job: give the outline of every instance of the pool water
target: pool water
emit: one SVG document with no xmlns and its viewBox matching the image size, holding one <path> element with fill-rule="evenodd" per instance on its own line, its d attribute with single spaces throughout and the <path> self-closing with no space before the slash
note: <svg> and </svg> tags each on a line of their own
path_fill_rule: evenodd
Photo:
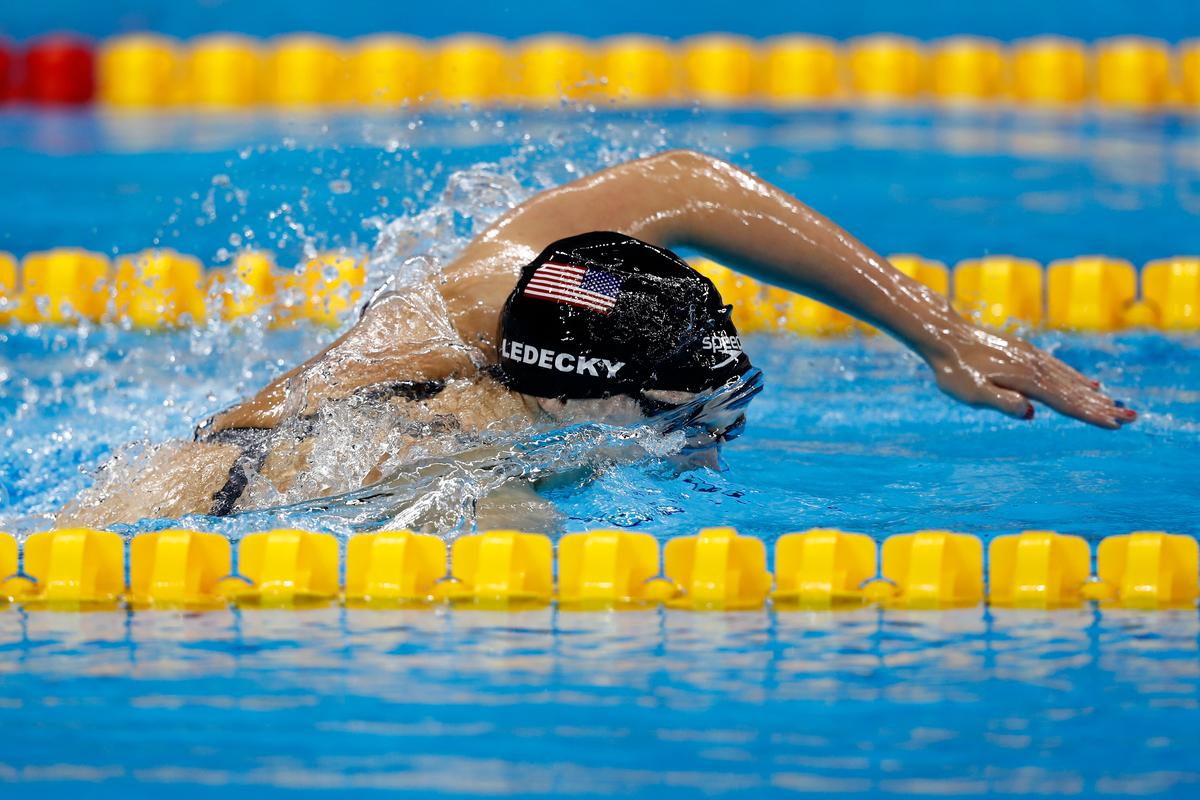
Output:
<svg viewBox="0 0 1200 800">
<path fill-rule="evenodd" d="M 1015 794 L 1072 795 L 1120 794 L 1194 796 L 1198 624 L 1194 613 L 997 612 L 794 614 L 632 614 L 358 612 L 330 611 L 119 615 L 5 614 L 0 619 L 5 668 L 3 717 L 9 732 L 0 761 L 0 780 L 26 781 L 38 792 L 99 796 L 323 795 L 349 790 L 405 795 L 740 797 L 793 794 L 870 796 Z"/>
<path fill-rule="evenodd" d="M 347 790 L 423 795 L 557 796 L 1115 794 L 1194 797 L 1200 777 L 1195 722 L 1200 690 L 1200 623 L 1195 612 L 1019 612 L 980 608 L 942 612 L 516 613 L 326 610 L 67 614 L 0 610 L 0 781 L 24 781 L 49 794 L 100 796 L 322 795 Z M 120 119 L 5 117 L 0 172 L 22 191 L 0 193 L 0 247 L 18 252 L 73 243 L 112 253 L 163 243 L 218 264 L 243 243 L 271 248 L 284 265 L 317 248 L 370 246 L 383 229 L 387 256 L 371 263 L 372 282 L 416 256 L 443 260 L 506 208 L 537 190 L 621 159 L 674 146 L 696 146 L 751 168 L 824 211 L 881 252 L 913 251 L 948 261 L 1002 251 L 1043 260 L 1099 251 L 1133 260 L 1200 251 L 1200 161 L 1190 120 L 1049 119 L 915 112 L 822 112 L 796 115 L 620 114 L 579 111 L 556 115 L 166 120 L 154 136 L 130 140 Z M 1132 333 L 1115 336 L 1034 335 L 1035 341 L 1099 380 L 1142 414 L 1137 424 L 1114 434 L 1040 412 L 1031 423 L 958 406 L 935 390 L 921 361 L 883 337 L 817 341 L 751 336 L 747 349 L 768 378 L 743 437 L 726 448 L 728 471 L 674 475 L 641 463 L 613 469 L 583 489 L 552 494 L 572 530 L 623 525 L 664 538 L 723 523 L 772 542 L 781 533 L 822 525 L 883 536 L 925 528 L 947 528 L 985 536 L 1040 528 L 1098 538 L 1144 528 L 1197 535 L 1195 471 L 1200 427 L 1200 338 Z M 333 332 L 236 330 L 216 322 L 194 331 L 152 334 L 106 328 L 9 330 L 0 336 L 0 530 L 36 531 L 126 443 L 186 436 L 195 422 L 262 384 L 332 338 Z M 254 523 L 236 518 L 207 525 L 237 537 Z"/>
</svg>

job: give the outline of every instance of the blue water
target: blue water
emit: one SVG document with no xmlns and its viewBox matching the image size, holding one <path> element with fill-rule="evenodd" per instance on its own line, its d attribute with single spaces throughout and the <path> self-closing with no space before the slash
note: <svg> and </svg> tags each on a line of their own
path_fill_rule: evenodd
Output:
<svg viewBox="0 0 1200 800">
<path fill-rule="evenodd" d="M 128 31 L 151 30 L 181 37 L 231 29 L 262 37 L 294 31 L 314 31 L 345 37 L 395 30 L 431 38 L 471 30 L 512 38 L 557 30 L 593 38 L 636 31 L 675 38 L 714 31 L 726 31 L 761 37 L 799 31 L 842 38 L 885 31 L 926 38 L 968 33 L 1009 39 L 1047 33 L 1093 38 L 1126 34 L 1159 36 L 1175 42 L 1200 33 L 1200 10 L 1188 0 L 1060 0 L 1050 3 L 1037 0 L 1010 0 L 1004 3 L 959 3 L 942 0 L 853 0 L 836 4 L 812 0 L 759 0 L 750 14 L 719 0 L 668 0 L 651 4 L 626 0 L 612 0 L 600 7 L 573 2 L 541 3 L 531 0 L 509 0 L 503 3 L 468 0 L 450 5 L 379 4 L 368 0 L 342 0 L 333 8 L 320 0 L 182 0 L 166 3 L 155 0 L 114 0 L 103 5 L 81 0 L 50 0 L 38 3 L 11 4 L 0 13 L 0 32 L 22 38 L 65 28 L 100 37 Z"/>
<path fill-rule="evenodd" d="M 328 611 L 193 615 L 0 615 L 6 736 L 0 760 L 0 779 L 49 796 L 325 796 L 353 792 L 398 796 L 609 796 L 692 797 L 829 796 L 1104 795 L 1196 796 L 1197 619 L 1194 613 L 1094 615 L 1091 611 L 802 614 L 619 614 L 356 612 Z"/>
<path fill-rule="evenodd" d="M 1200 775 L 1196 708 L 1200 695 L 1200 620 L 1194 612 L 1003 611 L 695 614 L 646 612 L 612 614 L 328 611 L 58 614 L 0 610 L 0 779 L 50 796 L 125 797 L 371 793 L 516 796 L 906 796 L 995 794 L 1195 796 Z M 1042 259 L 1100 250 L 1135 260 L 1200 249 L 1194 136 L 1188 122 L 951 117 L 911 114 L 605 116 L 448 118 L 409 126 L 407 117 L 279 122 L 169 119 L 157 134 L 134 141 L 109 119 L 0 118 L 0 172 L 13 191 L 0 193 L 0 246 L 17 252 L 69 243 L 122 251 L 162 242 L 217 263 L 235 236 L 275 250 L 285 265 L 307 246 L 368 246 L 376 235 L 363 216 L 405 214 L 419 229 L 415 250 L 455 247 L 512 200 L 610 161 L 674 145 L 696 145 L 749 166 L 825 211 L 883 252 L 913 250 L 948 260 L 1005 250 Z M 751 338 L 748 350 L 768 376 L 745 436 L 727 448 L 728 471 L 671 477 L 640 465 L 613 471 L 582 491 L 555 495 L 573 530 L 622 524 L 668 537 L 720 522 L 766 538 L 813 526 L 837 526 L 878 536 L 936 526 L 985 535 L 1043 527 L 1090 537 L 1154 528 L 1197 535 L 1195 468 L 1200 430 L 1200 338 L 1128 334 L 1034 337 L 1142 412 L 1137 425 L 1113 434 L 1040 412 L 1030 424 L 955 405 L 934 389 L 921 362 L 882 338 L 833 341 Z M 219 326 L 166 336 L 95 328 L 0 333 L 0 527 L 27 532 L 92 480 L 92 470 L 128 441 L 186 436 L 192 424 L 300 360 L 333 333 L 238 331 Z M 487 192 L 467 191 L 451 173 L 483 164 L 496 181 Z"/>
<path fill-rule="evenodd" d="M 916 252 L 949 262 L 990 253 L 1014 253 L 1043 261 L 1098 251 L 1138 262 L 1169 255 L 1200 252 L 1200 117 L 1040 116 L 999 111 L 967 114 L 919 110 L 852 110 L 791 114 L 694 112 L 626 113 L 571 110 L 558 114 L 488 112 L 469 115 L 403 114 L 330 117 L 183 115 L 4 114 L 0 119 L 0 249 L 20 253 L 67 244 L 123 253 L 158 244 L 177 247 L 216 264 L 233 249 L 229 238 L 276 251 L 285 267 L 299 260 L 304 242 L 316 247 L 367 246 L 375 240 L 369 219 L 426 209 L 439 200 L 464 201 L 446 186 L 449 173 L 483 163 L 521 176 L 525 187 L 556 184 L 609 161 L 678 146 L 695 146 L 750 167 L 831 217 L 882 253 Z M 305 236 L 298 236 L 291 222 L 303 222 Z"/>
</svg>

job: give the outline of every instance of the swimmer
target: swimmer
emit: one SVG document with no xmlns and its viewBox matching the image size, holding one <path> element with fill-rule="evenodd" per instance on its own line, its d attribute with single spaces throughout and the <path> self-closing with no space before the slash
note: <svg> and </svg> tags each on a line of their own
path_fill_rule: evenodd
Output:
<svg viewBox="0 0 1200 800">
<path fill-rule="evenodd" d="M 254 396 L 204 422 L 191 442 L 158 446 L 118 468 L 62 511 L 57 524 L 96 527 L 190 514 L 223 515 L 333 495 L 351 506 L 381 494 L 377 487 L 454 485 L 465 463 L 498 477 L 486 491 L 495 515 L 474 504 L 476 526 L 491 527 L 545 504 L 510 478 L 531 476 L 502 466 L 503 439 L 541 420 L 561 426 L 590 421 L 619 426 L 666 420 L 663 430 L 686 429 L 689 462 L 713 465 L 717 448 L 742 429 L 745 406 L 762 383 L 744 352 L 726 306 L 712 284 L 669 250 L 691 247 L 760 280 L 825 302 L 895 336 L 928 363 L 938 387 L 957 400 L 1028 421 L 1037 401 L 1066 416 L 1110 430 L 1133 421 L 1137 413 L 1118 405 L 1085 376 L 1016 336 L 978 327 L 954 311 L 945 297 L 904 275 L 841 228 L 795 198 L 732 164 L 694 151 L 672 151 L 616 166 L 538 195 L 506 214 L 433 277 L 380 288 L 355 326 L 319 354 L 277 378 Z M 391 519 L 433 529 L 455 524 L 451 516 L 415 513 Z M 414 508 L 423 505 L 419 492 L 409 497 Z"/>
</svg>

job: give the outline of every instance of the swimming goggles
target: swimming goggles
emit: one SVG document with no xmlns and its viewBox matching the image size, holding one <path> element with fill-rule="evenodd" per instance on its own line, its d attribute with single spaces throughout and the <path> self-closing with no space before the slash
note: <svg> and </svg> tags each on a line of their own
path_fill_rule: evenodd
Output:
<svg viewBox="0 0 1200 800">
<path fill-rule="evenodd" d="M 762 390 L 764 383 L 763 374 L 760 369 L 753 367 L 713 391 L 681 404 L 674 404 L 641 395 L 636 398 L 644 414 L 652 419 L 664 434 L 682 429 L 690 435 L 685 450 L 691 451 L 707 449 L 735 439 L 743 433 L 746 425 L 745 409 L 756 394 Z"/>
</svg>

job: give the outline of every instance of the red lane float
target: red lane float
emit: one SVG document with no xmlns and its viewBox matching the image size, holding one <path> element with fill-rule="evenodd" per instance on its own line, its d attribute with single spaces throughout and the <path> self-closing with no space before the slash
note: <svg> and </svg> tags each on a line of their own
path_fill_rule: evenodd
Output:
<svg viewBox="0 0 1200 800">
<path fill-rule="evenodd" d="M 12 43 L 6 40 L 0 39 L 0 103 L 12 99 L 15 93 L 15 70 L 16 52 Z"/>
<path fill-rule="evenodd" d="M 24 57 L 24 96 L 31 103 L 45 105 L 77 105 L 89 103 L 93 99 L 95 83 L 95 61 L 93 44 L 88 40 L 68 34 L 57 34 L 44 37 L 34 41 L 27 47 Z"/>
</svg>

